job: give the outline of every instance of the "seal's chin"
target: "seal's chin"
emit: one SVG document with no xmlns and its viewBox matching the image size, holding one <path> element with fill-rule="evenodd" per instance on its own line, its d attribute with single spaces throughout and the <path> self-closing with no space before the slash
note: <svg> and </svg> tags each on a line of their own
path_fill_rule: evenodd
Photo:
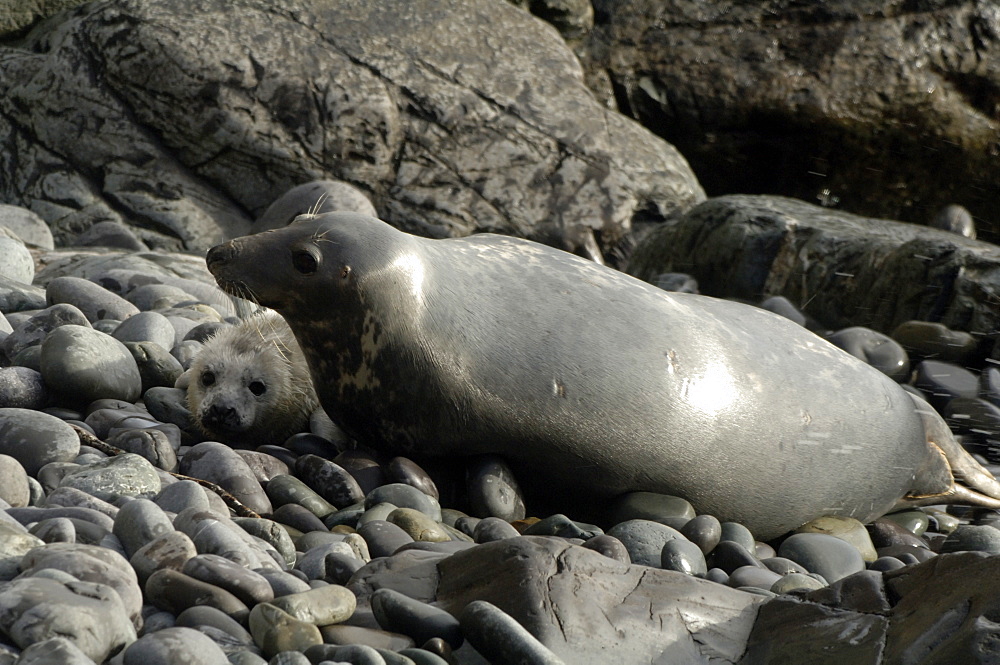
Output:
<svg viewBox="0 0 1000 665">
<path fill-rule="evenodd" d="M 230 295 L 254 302 L 260 304 L 258 300 L 251 289 L 247 286 L 245 282 L 236 280 L 228 280 L 216 277 L 217 284 L 223 291 Z"/>
</svg>

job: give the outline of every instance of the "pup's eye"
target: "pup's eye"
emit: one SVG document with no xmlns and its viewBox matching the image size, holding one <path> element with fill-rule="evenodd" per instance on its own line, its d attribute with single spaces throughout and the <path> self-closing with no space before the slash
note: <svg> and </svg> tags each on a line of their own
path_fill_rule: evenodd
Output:
<svg viewBox="0 0 1000 665">
<path fill-rule="evenodd" d="M 341 278 L 343 279 L 347 279 L 351 272 L 351 267 L 346 265 L 342 267 L 341 274 Z"/>
<path fill-rule="evenodd" d="M 201 376 L 201 381 L 204 386 L 210 386 L 214 384 L 216 379 L 214 373 L 210 371 L 205 371 Z"/>
<path fill-rule="evenodd" d="M 259 396 L 263 395 L 266 391 L 266 386 L 263 382 L 259 381 L 254 381 L 249 384 L 249 389 L 255 396 Z"/>
</svg>

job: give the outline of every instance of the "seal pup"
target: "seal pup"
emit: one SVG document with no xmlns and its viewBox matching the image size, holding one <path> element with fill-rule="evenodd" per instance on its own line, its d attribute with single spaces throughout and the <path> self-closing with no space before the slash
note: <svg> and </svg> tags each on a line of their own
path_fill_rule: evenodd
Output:
<svg viewBox="0 0 1000 665">
<path fill-rule="evenodd" d="M 195 423 L 207 435 L 225 443 L 253 446 L 267 443 L 280 444 L 291 435 L 308 429 L 309 417 L 319 404 L 304 356 L 288 324 L 276 312 L 260 312 L 233 326 L 224 328 L 207 340 L 191 364 L 187 394 L 188 405 Z"/>
<path fill-rule="evenodd" d="M 1000 485 L 953 441 L 933 441 L 951 434 L 889 377 L 788 320 L 755 307 L 691 294 L 672 294 L 593 262 L 527 240 L 487 234 L 441 241 L 408 235 L 377 219 L 351 213 L 330 213 L 299 219 L 286 228 L 237 239 L 209 250 L 206 263 L 222 289 L 282 312 L 304 351 L 322 404 L 332 419 L 355 439 L 393 454 L 498 454 L 509 461 L 523 488 L 570 499 L 577 506 L 640 490 L 683 496 L 703 512 L 747 525 L 759 539 L 772 539 L 822 515 L 846 515 L 868 522 L 902 503 L 959 500 L 1000 507 Z M 953 469 L 973 487 L 957 484 Z"/>
</svg>

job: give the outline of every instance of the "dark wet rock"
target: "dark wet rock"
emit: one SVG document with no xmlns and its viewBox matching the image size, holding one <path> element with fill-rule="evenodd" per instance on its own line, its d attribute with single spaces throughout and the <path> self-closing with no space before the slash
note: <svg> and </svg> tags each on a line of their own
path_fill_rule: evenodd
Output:
<svg viewBox="0 0 1000 665">
<path fill-rule="evenodd" d="M 61 186 L 50 189 L 34 185 L 14 188 L 6 199 L 47 209 L 61 243 L 96 221 L 129 222 L 137 236 L 150 246 L 203 248 L 251 230 L 251 220 L 290 188 L 311 180 L 331 178 L 350 182 L 369 195 L 386 221 L 425 235 L 454 236 L 486 229 L 544 240 L 589 254 L 616 248 L 638 214 L 661 218 L 702 198 L 702 192 L 682 156 L 645 129 L 600 104 L 585 86 L 578 60 L 554 31 L 509 3 L 480 0 L 460 7 L 434 3 L 338 4 L 300 7 L 294 15 L 253 3 L 239 4 L 240 28 L 232 26 L 230 2 L 201 10 L 195 20 L 181 0 L 163 4 L 96 7 L 35 31 L 3 68 L 0 109 L 10 135 L 42 123 L 48 129 L 31 142 L 13 143 L 11 183 L 39 183 L 27 174 L 58 171 Z M 58 157 L 69 142 L 88 157 L 85 171 Z M 301 106 L 315 85 L 338 82 L 317 105 Z M 79 133 L 77 126 L 97 116 L 116 131 Z M 244 59 L 236 70 L 220 64 L 217 53 L 235 49 Z M 120 158 L 121 145 L 130 145 L 142 166 Z M 92 168 L 103 174 L 101 189 L 89 183 Z M 231 114 L 236 98 L 251 114 Z M 29 84 L 31 80 L 46 80 L 45 95 Z M 410 67 L 416 49 L 427 66 Z M 420 36 L 429 30 L 439 36 L 432 43 Z M 105 72 L 102 86 L 94 86 L 97 71 Z"/>
<path fill-rule="evenodd" d="M 28 474 L 35 476 L 42 467 L 51 462 L 69 462 L 79 454 L 80 445 L 78 437 L 72 428 L 60 419 L 41 412 L 18 408 L 0 408 L 0 454 L 10 455 L 20 463 Z"/>
<path fill-rule="evenodd" d="M 60 327 L 47 335 L 41 346 L 41 373 L 47 385 L 53 390 L 66 397 L 70 403 L 85 404 L 101 398 L 120 399 L 127 402 L 134 402 L 141 394 L 142 382 L 135 360 L 124 345 L 110 336 L 87 327 L 68 324 Z"/>
<path fill-rule="evenodd" d="M 589 539 L 582 545 L 585 549 L 590 549 L 621 563 L 627 564 L 631 563 L 630 557 L 628 551 L 619 539 L 606 534 L 601 534 Z"/>
<path fill-rule="evenodd" d="M 472 536 L 477 543 L 491 542 L 508 538 L 519 537 L 520 533 L 508 522 L 496 517 L 487 517 L 477 522 L 473 530 Z"/>
<path fill-rule="evenodd" d="M 891 336 L 911 354 L 920 357 L 961 364 L 973 361 L 980 354 L 980 340 L 969 333 L 951 329 L 939 323 L 915 320 L 902 322 L 891 332 Z"/>
<path fill-rule="evenodd" d="M 661 555 L 661 568 L 668 570 L 673 570 L 698 577 L 704 577 L 707 573 L 707 566 L 704 554 L 697 544 L 681 538 L 673 538 L 664 544 Z"/>
<path fill-rule="evenodd" d="M 444 639 L 454 649 L 459 648 L 464 641 L 458 620 L 450 614 L 442 610 L 404 595 L 391 589 L 378 589 L 370 598 L 373 614 L 381 627 L 386 630 L 411 636 L 417 644 L 422 644 L 431 639 L 437 637 Z"/>
<path fill-rule="evenodd" d="M 511 616 L 493 604 L 485 601 L 477 600 L 466 606 L 461 615 L 462 630 L 468 635 L 469 640 L 476 648 L 478 652 L 484 655 L 493 663 L 513 665 L 518 662 L 538 663 L 540 665 L 562 665 L 564 661 L 559 658 Z"/>
<path fill-rule="evenodd" d="M 313 454 L 306 454 L 298 457 L 295 461 L 295 471 L 299 478 L 313 489 L 324 499 L 337 508 L 343 508 L 363 500 L 364 496 L 361 488 L 353 476 L 342 467 L 335 463 Z"/>
<path fill-rule="evenodd" d="M 695 516 L 695 510 L 687 500 L 678 497 L 648 492 L 630 492 L 616 499 L 610 509 L 609 521 L 616 524 L 630 520 L 641 519 L 659 522 L 678 529 Z"/>
<path fill-rule="evenodd" d="M 377 487 L 387 482 L 380 464 L 372 455 L 361 450 L 346 450 L 335 457 L 333 461 L 349 472 L 355 478 L 362 490 L 366 495 Z"/>
<path fill-rule="evenodd" d="M 440 494 L 434 482 L 424 469 L 408 458 L 398 456 L 389 460 L 384 470 L 390 482 L 401 483 L 415 487 L 435 500 L 440 500 Z"/>
<path fill-rule="evenodd" d="M 484 455 L 470 460 L 467 475 L 466 486 L 471 515 L 483 518 L 496 517 L 509 522 L 525 518 L 526 511 L 522 491 L 508 465 L 502 458 L 492 455 Z"/>
<path fill-rule="evenodd" d="M 986 525 L 960 525 L 954 532 L 948 535 L 942 546 L 940 551 L 944 553 L 970 551 L 992 554 L 1000 554 L 1000 529 Z"/>
<path fill-rule="evenodd" d="M 532 523 L 523 529 L 522 534 L 527 535 L 550 535 L 573 539 L 587 540 L 603 533 L 599 527 L 574 521 L 562 514 L 555 514 Z M 654 532 L 657 527 L 650 527 Z M 622 528 L 628 530 L 628 526 Z"/>
<path fill-rule="evenodd" d="M 399 527 L 386 521 L 380 520 L 373 520 L 359 527 L 358 532 L 367 542 L 372 557 L 389 556 L 402 546 L 413 541 L 412 537 Z"/>
<path fill-rule="evenodd" d="M 711 552 L 720 541 L 722 534 L 721 522 L 713 515 L 698 515 L 686 523 L 680 530 L 687 539 L 697 544 L 705 555 Z"/>
<path fill-rule="evenodd" d="M 1000 292 L 1000 248 L 935 229 L 884 220 L 864 218 L 798 201 L 772 196 L 729 195 L 710 200 L 657 227 L 635 251 L 626 270 L 646 281 L 678 264 L 697 277 L 704 294 L 757 300 L 761 294 L 783 295 L 814 318 L 834 327 L 864 326 L 887 334 L 910 319 L 934 320 L 953 329 L 985 334 L 1000 327 L 1000 311 L 989 306 L 984 294 Z"/>
<path fill-rule="evenodd" d="M 779 555 L 797 562 L 811 572 L 819 574 L 829 582 L 833 583 L 851 574 L 861 571 L 865 568 L 861 553 L 853 546 L 837 537 L 821 533 L 795 533 L 783 541 L 779 549 Z"/>
<path fill-rule="evenodd" d="M 894 546 L 907 546 L 927 548 L 926 542 L 902 525 L 895 521 L 881 517 L 866 525 L 873 544 L 877 549 L 881 549 Z"/>
<path fill-rule="evenodd" d="M 807 600 L 822 603 L 829 606 L 848 610 L 873 614 L 884 614 L 890 610 L 891 604 L 886 594 L 884 579 L 881 572 L 872 570 L 864 570 L 845 577 L 821 589 L 812 592 L 805 596 Z"/>
<path fill-rule="evenodd" d="M 314 514 L 306 508 L 298 504 L 293 503 L 289 503 L 281 506 L 276 509 L 271 516 L 275 521 L 287 526 L 291 527 L 301 533 L 307 533 L 317 531 L 326 532 L 326 527 L 322 521 Z"/>
<path fill-rule="evenodd" d="M 727 0 L 659 2 L 652 0 L 599 0 L 594 3 L 597 25 L 581 51 L 590 86 L 604 97 L 610 87 L 620 109 L 674 143 L 689 160 L 708 192 L 768 192 L 837 205 L 869 215 L 925 223 L 933 210 L 959 201 L 992 230 L 981 236 L 994 240 L 998 216 L 989 203 L 997 198 L 997 166 L 994 152 L 996 110 L 989 96 L 996 88 L 996 78 L 982 73 L 995 71 L 1000 60 L 996 17 L 992 5 L 969 1 L 886 7 L 865 2 L 759 4 Z"/>
<path fill-rule="evenodd" d="M 736 541 L 721 541 L 713 550 L 708 560 L 709 568 L 718 568 L 729 574 L 740 567 L 749 566 L 765 567 L 750 551 Z"/>
<path fill-rule="evenodd" d="M 859 326 L 840 330 L 826 337 L 828 341 L 869 364 L 898 382 L 907 382 L 910 377 L 910 362 L 905 349 L 888 335 Z"/>
<path fill-rule="evenodd" d="M 990 617 L 995 616 L 1000 595 L 997 584 L 1000 579 L 997 568 L 1000 559 L 980 552 L 943 555 L 925 563 L 885 573 L 885 583 L 890 596 L 899 598 L 892 609 L 891 622 L 887 633 L 884 656 L 885 662 L 987 663 L 994 658 L 997 630 Z"/>
<path fill-rule="evenodd" d="M 966 398 L 975 398 L 978 393 L 978 377 L 973 373 L 958 365 L 934 360 L 925 360 L 916 365 L 913 385 L 921 390 L 927 396 L 927 401 L 939 411 L 943 411 L 950 400 L 961 397 Z"/>
</svg>

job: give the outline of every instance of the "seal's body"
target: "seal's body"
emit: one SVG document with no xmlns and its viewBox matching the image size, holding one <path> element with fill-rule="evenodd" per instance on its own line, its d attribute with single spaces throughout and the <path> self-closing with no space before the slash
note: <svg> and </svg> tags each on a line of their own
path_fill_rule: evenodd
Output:
<svg viewBox="0 0 1000 665">
<path fill-rule="evenodd" d="M 210 251 L 207 264 L 223 288 L 236 295 L 251 295 L 285 315 L 306 355 L 323 406 L 334 421 L 359 440 L 390 451 L 441 455 L 495 453 L 513 465 L 522 486 L 571 491 L 578 501 L 641 490 L 684 496 L 700 511 L 748 525 L 760 539 L 776 536 L 820 515 L 837 514 L 868 520 L 885 513 L 905 496 L 952 493 L 954 484 L 941 452 L 925 440 L 925 428 L 910 396 L 889 378 L 786 319 L 752 307 L 696 295 L 667 293 L 616 271 L 529 241 L 492 235 L 434 241 L 405 234 L 380 221 L 354 214 L 333 213 L 300 220 L 286 228 L 233 241 Z"/>
<path fill-rule="evenodd" d="M 192 363 L 187 395 L 189 408 L 196 423 L 207 435 L 223 442 L 250 446 L 268 443 L 280 445 L 289 436 L 307 429 L 310 415 L 318 405 L 307 364 L 291 330 L 281 316 L 273 312 L 254 315 L 231 327 L 223 329 L 207 341 Z"/>
</svg>

